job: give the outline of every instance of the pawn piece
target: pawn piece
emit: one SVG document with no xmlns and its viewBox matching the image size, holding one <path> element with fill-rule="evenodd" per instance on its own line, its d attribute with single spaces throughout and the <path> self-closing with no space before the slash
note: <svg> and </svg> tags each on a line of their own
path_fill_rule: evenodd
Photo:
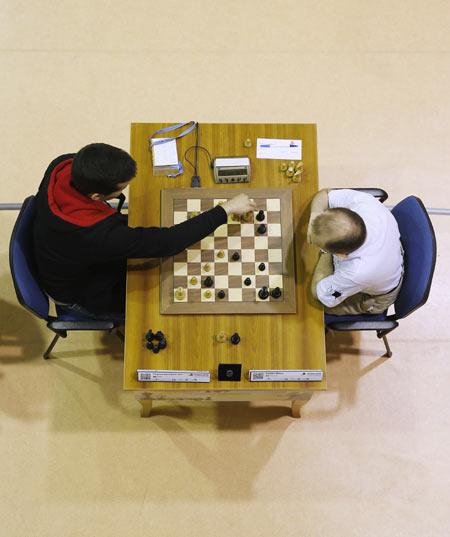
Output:
<svg viewBox="0 0 450 537">
<path fill-rule="evenodd" d="M 236 332 L 230 337 L 230 340 L 233 345 L 237 345 L 241 340 L 241 336 Z"/>
<path fill-rule="evenodd" d="M 179 286 L 175 292 L 175 296 L 176 300 L 183 300 L 185 297 L 185 292 L 183 288 Z"/>
<path fill-rule="evenodd" d="M 227 338 L 225 332 L 221 331 L 215 337 L 216 341 L 219 343 L 223 343 L 225 342 Z"/>
<path fill-rule="evenodd" d="M 146 346 L 147 349 L 149 350 L 153 350 L 154 346 L 154 343 L 151 341 L 147 341 Z"/>
<path fill-rule="evenodd" d="M 257 233 L 260 234 L 264 234 L 266 232 L 267 226 L 264 224 L 260 224 L 257 229 Z"/>
<path fill-rule="evenodd" d="M 280 298 L 282 293 L 280 287 L 276 287 L 271 291 L 270 295 L 271 293 L 272 298 L 276 299 Z"/>
<path fill-rule="evenodd" d="M 157 339 L 155 340 L 160 341 L 164 339 L 164 334 L 160 331 L 159 331 L 155 334 L 154 339 Z"/>
<path fill-rule="evenodd" d="M 218 298 L 221 299 L 225 298 L 225 291 L 223 290 L 219 290 L 217 294 Z"/>
<path fill-rule="evenodd" d="M 160 348 L 158 347 L 160 346 L 154 346 L 152 350 L 152 352 L 156 354 L 159 353 Z"/>
<path fill-rule="evenodd" d="M 206 290 L 204 293 L 204 297 L 208 299 L 212 297 L 212 292 L 210 290 Z"/>
<path fill-rule="evenodd" d="M 197 285 L 198 281 L 197 277 L 196 276 L 192 276 L 190 279 L 190 284 L 193 285 Z"/>
<path fill-rule="evenodd" d="M 167 342 L 165 338 L 161 340 L 158 343 L 158 348 L 161 350 L 165 349 L 167 346 Z"/>
<path fill-rule="evenodd" d="M 244 147 L 248 148 L 252 147 L 252 140 L 250 138 L 246 138 L 248 139 L 245 139 L 243 143 Z"/>
<path fill-rule="evenodd" d="M 252 285 L 251 284 L 251 278 L 247 277 L 246 279 L 245 277 L 244 284 L 246 286 Z"/>
<path fill-rule="evenodd" d="M 261 222 L 262 221 L 265 219 L 265 214 L 263 210 L 260 210 L 257 214 L 256 216 L 256 220 Z"/>
<path fill-rule="evenodd" d="M 211 287 L 213 284 L 213 279 L 209 276 L 205 278 L 204 282 L 203 282 L 205 287 Z"/>
<path fill-rule="evenodd" d="M 280 171 L 285 172 L 287 170 L 288 166 L 286 163 L 282 163 L 281 165 L 280 163 Z"/>
<path fill-rule="evenodd" d="M 226 253 L 222 250 L 219 250 L 217 253 L 217 257 L 220 258 L 224 258 L 225 254 Z"/>
<path fill-rule="evenodd" d="M 266 269 L 266 267 L 265 263 L 260 263 L 258 266 L 258 270 L 262 272 Z"/>
<path fill-rule="evenodd" d="M 203 266 L 204 273 L 205 272 L 209 272 L 211 269 L 211 265 L 209 263 L 205 263 Z"/>
<path fill-rule="evenodd" d="M 153 340 L 154 336 L 154 335 L 151 329 L 149 329 L 145 336 L 146 341 L 151 342 Z"/>
<path fill-rule="evenodd" d="M 264 286 L 259 290 L 258 295 L 260 299 L 265 300 L 268 298 L 269 294 L 268 288 Z"/>
<path fill-rule="evenodd" d="M 232 259 L 233 261 L 237 261 L 240 259 L 240 255 L 239 252 L 234 252 L 232 255 Z"/>
</svg>

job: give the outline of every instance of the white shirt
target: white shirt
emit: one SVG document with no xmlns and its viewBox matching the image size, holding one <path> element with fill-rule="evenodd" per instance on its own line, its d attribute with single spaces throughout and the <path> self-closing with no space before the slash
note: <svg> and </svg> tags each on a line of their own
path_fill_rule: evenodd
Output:
<svg viewBox="0 0 450 537">
<path fill-rule="evenodd" d="M 352 210 L 360 215 L 366 226 L 367 236 L 363 245 L 343 259 L 333 255 L 334 273 L 318 282 L 317 287 L 317 296 L 324 305 L 331 308 L 339 304 L 348 297 L 360 292 L 366 293 L 370 295 L 380 295 L 389 292 L 398 285 L 402 274 L 402 267 L 403 263 L 399 229 L 395 219 L 389 210 L 372 195 L 348 189 L 333 190 L 328 193 L 328 200 L 329 208 L 343 207 Z"/>
</svg>

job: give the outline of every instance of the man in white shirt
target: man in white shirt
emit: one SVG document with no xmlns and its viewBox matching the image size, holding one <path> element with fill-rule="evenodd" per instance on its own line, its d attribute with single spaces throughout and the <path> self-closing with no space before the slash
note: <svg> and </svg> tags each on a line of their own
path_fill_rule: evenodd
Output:
<svg viewBox="0 0 450 537">
<path fill-rule="evenodd" d="M 369 313 L 381 313 L 394 303 L 400 289 L 403 270 L 403 260 L 399 229 L 396 221 L 390 211 L 371 195 L 348 189 L 339 190 L 322 190 L 313 198 L 308 231 L 308 241 L 322 249 L 313 277 L 311 288 L 313 296 L 323 304 L 327 313 L 339 315 Z"/>
</svg>

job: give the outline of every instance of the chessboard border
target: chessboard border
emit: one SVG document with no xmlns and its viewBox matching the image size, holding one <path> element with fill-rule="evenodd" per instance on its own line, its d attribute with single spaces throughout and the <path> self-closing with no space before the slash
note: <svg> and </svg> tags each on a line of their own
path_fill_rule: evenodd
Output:
<svg viewBox="0 0 450 537">
<path fill-rule="evenodd" d="M 209 302 L 193 303 L 173 302 L 173 257 L 162 259 L 160 273 L 160 314 L 261 314 L 297 313 L 296 295 L 294 235 L 292 211 L 292 190 L 287 188 L 170 188 L 161 190 L 161 226 L 170 227 L 174 225 L 173 218 L 173 201 L 178 199 L 231 198 L 241 193 L 245 193 L 251 198 L 280 198 L 283 262 L 283 297 L 280 301 L 234 302 Z"/>
</svg>

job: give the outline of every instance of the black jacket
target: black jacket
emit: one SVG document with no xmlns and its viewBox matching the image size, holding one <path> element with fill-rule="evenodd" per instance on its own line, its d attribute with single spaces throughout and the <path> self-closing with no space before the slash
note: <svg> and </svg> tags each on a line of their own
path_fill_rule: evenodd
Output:
<svg viewBox="0 0 450 537">
<path fill-rule="evenodd" d="M 218 206 L 182 223 L 169 228 L 151 227 L 147 228 L 141 227 L 132 228 L 128 226 L 127 216 L 114 212 L 92 225 L 79 226 L 58 215 L 49 203 L 49 186 L 55 167 L 72 158 L 74 154 L 67 154 L 59 157 L 50 164 L 40 185 L 37 197 L 37 211 L 34 229 L 35 255 L 42 284 L 47 293 L 57 301 L 67 303 L 76 303 L 93 312 L 108 312 L 117 310 L 117 293 L 124 294 L 126 274 L 126 259 L 131 258 L 157 258 L 175 255 L 210 234 L 219 226 L 226 223 L 227 217 L 223 208 Z M 105 205 L 98 201 L 100 210 L 105 209 Z"/>
</svg>

